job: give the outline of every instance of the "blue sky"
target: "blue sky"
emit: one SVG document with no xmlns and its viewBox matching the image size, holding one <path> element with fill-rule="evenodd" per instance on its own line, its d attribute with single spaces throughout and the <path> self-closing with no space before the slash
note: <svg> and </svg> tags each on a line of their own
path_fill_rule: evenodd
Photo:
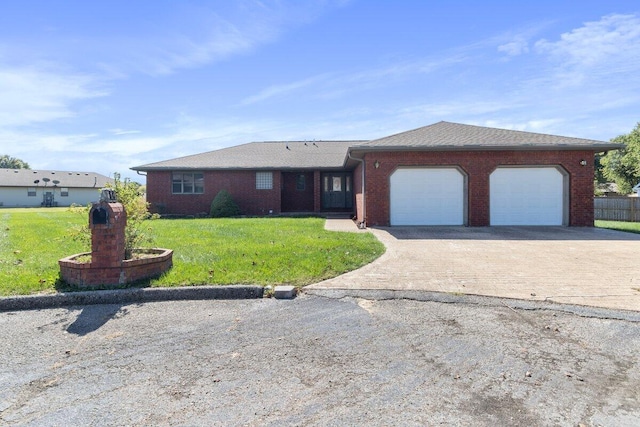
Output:
<svg viewBox="0 0 640 427">
<path fill-rule="evenodd" d="M 275 140 L 371 139 L 445 120 L 455 122 L 605 140 L 630 131 L 640 119 L 640 4 L 636 1 L 462 1 L 290 0 L 184 1 L 156 0 L 120 1 L 5 0 L 0 7 L 0 152 L 27 161 L 33 169 L 92 171 L 111 176 L 115 171 L 144 183 L 129 167 L 254 141 Z"/>
</svg>

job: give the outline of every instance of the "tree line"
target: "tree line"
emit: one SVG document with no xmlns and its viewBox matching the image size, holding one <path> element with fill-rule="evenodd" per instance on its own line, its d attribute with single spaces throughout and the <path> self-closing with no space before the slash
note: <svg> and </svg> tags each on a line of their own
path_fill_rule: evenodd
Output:
<svg viewBox="0 0 640 427">
<path fill-rule="evenodd" d="M 20 159 L 16 158 L 7 155 L 0 155 L 0 168 L 5 169 L 30 169 L 29 164 Z"/>
</svg>

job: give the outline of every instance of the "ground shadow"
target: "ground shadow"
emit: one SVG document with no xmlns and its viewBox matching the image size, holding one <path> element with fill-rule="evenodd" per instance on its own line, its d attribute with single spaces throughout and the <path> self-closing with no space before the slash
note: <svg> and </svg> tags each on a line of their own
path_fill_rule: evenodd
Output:
<svg viewBox="0 0 640 427">
<path fill-rule="evenodd" d="M 592 227 L 561 227 L 539 226 L 503 226 L 481 227 L 445 226 L 397 226 L 393 227 L 373 227 L 385 231 L 398 240 L 526 240 L 535 240 L 564 241 L 570 240 L 581 241 L 640 241 L 640 234 L 631 233 Z"/>
<path fill-rule="evenodd" d="M 83 336 L 100 328 L 110 320 L 126 316 L 129 312 L 128 308 L 124 305 L 120 304 L 99 304 L 95 305 L 87 305 L 82 308 L 80 313 L 74 322 L 66 328 L 67 332 L 80 336 Z"/>
</svg>

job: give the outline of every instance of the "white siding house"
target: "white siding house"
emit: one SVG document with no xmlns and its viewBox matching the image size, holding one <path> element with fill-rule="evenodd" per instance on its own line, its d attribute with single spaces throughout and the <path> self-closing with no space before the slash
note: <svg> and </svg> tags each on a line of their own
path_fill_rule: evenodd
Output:
<svg viewBox="0 0 640 427">
<path fill-rule="evenodd" d="M 113 184 L 113 180 L 103 175 L 89 172 L 48 171 L 25 169 L 0 169 L 0 207 L 24 207 L 57 206 L 85 205 L 98 200 L 100 196 L 100 189 L 105 187 L 107 183 Z"/>
</svg>

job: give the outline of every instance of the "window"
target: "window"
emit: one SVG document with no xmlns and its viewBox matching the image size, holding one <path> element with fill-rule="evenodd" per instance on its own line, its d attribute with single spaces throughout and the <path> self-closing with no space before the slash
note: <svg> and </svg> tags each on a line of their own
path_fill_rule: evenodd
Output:
<svg viewBox="0 0 640 427">
<path fill-rule="evenodd" d="M 306 187 L 306 178 L 304 174 L 300 174 L 296 176 L 296 190 L 299 191 L 304 191 Z"/>
<path fill-rule="evenodd" d="M 335 176 L 332 181 L 333 185 L 333 191 L 336 192 L 341 192 L 342 190 L 342 177 L 340 176 Z"/>
<path fill-rule="evenodd" d="M 69 192 L 68 188 L 66 188 L 62 187 L 61 190 L 61 197 L 68 197 L 69 193 Z"/>
<path fill-rule="evenodd" d="M 28 197 L 35 197 L 36 195 L 36 188 L 28 188 Z"/>
<path fill-rule="evenodd" d="M 256 189 L 261 190 L 271 190 L 273 187 L 273 176 L 272 172 L 256 172 Z"/>
<path fill-rule="evenodd" d="M 203 173 L 199 172 L 192 173 L 188 172 L 174 172 L 172 175 L 172 194 L 200 194 L 204 193 L 204 178 Z"/>
</svg>

